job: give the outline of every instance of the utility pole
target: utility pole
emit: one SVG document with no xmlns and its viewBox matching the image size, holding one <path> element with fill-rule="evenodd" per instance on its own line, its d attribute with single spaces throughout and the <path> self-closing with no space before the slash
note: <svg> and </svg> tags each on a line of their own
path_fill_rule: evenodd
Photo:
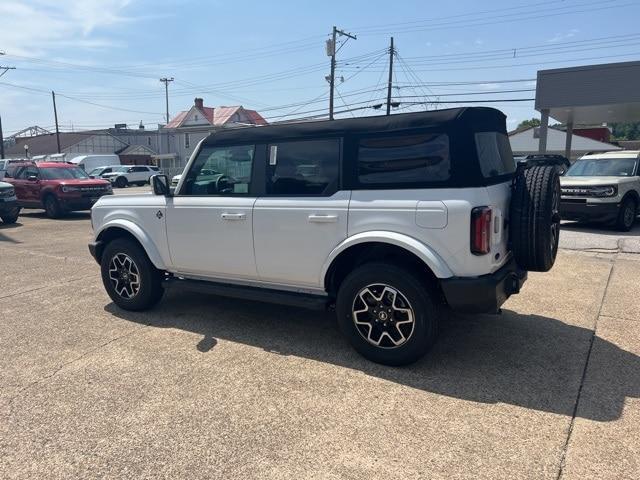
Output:
<svg viewBox="0 0 640 480">
<path fill-rule="evenodd" d="M 388 81 L 387 98 L 386 111 L 386 115 L 390 115 L 391 105 L 392 86 L 393 78 L 393 61 L 395 53 L 394 46 L 394 41 L 393 37 L 390 38 L 389 59 L 389 72 Z"/>
<path fill-rule="evenodd" d="M 54 111 L 55 123 L 56 133 L 57 149 L 57 153 L 61 153 L 60 140 L 59 133 L 59 129 L 57 112 L 55 96 L 55 92 L 53 90 L 52 93 L 52 98 Z"/>
<path fill-rule="evenodd" d="M 5 158 L 4 147 L 4 142 L 2 126 L 2 120 L 0 115 L 0 159 L 4 159 Z"/>
<path fill-rule="evenodd" d="M 166 122 L 168 125 L 169 121 L 169 113 L 168 92 L 168 86 L 169 82 L 175 81 L 173 77 L 170 78 L 164 77 L 160 79 L 161 82 L 165 84 L 165 90 L 166 110 Z"/>
<path fill-rule="evenodd" d="M 334 99 L 335 79 L 336 57 L 337 52 L 336 47 L 337 35 L 345 36 L 349 39 L 357 40 L 356 36 L 339 29 L 335 26 L 333 26 L 332 33 L 332 39 L 327 42 L 327 53 L 331 58 L 331 67 L 329 83 L 330 83 L 329 115 L 330 120 L 334 120 Z"/>
</svg>

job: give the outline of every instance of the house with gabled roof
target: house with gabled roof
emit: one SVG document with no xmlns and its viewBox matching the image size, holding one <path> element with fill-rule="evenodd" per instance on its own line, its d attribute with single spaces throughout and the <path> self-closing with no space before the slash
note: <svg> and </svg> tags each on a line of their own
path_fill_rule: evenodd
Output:
<svg viewBox="0 0 640 480">
<path fill-rule="evenodd" d="M 257 111 L 244 108 L 243 106 L 232 106 L 206 107 L 202 98 L 195 98 L 194 103 L 188 110 L 182 111 L 172 118 L 169 123 L 162 128 L 162 134 L 166 142 L 162 149 L 163 153 L 167 147 L 169 154 L 159 155 L 158 159 L 161 167 L 165 171 L 184 166 L 194 149 L 200 141 L 218 128 L 230 128 L 251 125 L 267 125 L 266 121 Z"/>
<path fill-rule="evenodd" d="M 540 133 L 540 127 L 526 127 L 509 132 L 509 138 L 512 150 L 515 155 L 525 155 L 538 153 Z M 597 140 L 579 134 L 579 128 L 575 128 L 573 132 L 571 160 L 579 158 L 583 155 L 590 152 L 604 152 L 608 151 L 619 150 L 619 146 L 610 143 Z M 549 127 L 548 132 L 546 153 L 564 155 L 565 151 L 567 134 L 566 131 L 556 127 Z"/>
</svg>

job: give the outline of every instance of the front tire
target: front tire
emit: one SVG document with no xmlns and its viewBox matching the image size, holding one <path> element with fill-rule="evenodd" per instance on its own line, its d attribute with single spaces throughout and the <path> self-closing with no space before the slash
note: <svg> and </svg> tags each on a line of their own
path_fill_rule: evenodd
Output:
<svg viewBox="0 0 640 480">
<path fill-rule="evenodd" d="M 119 188 L 123 188 L 127 187 L 128 183 L 128 180 L 124 177 L 118 177 L 115 182 L 116 187 Z"/>
<path fill-rule="evenodd" d="M 44 208 L 46 213 L 49 218 L 54 219 L 60 218 L 63 214 L 63 210 L 60 205 L 57 199 L 54 195 L 49 194 L 45 197 L 44 202 Z"/>
<path fill-rule="evenodd" d="M 439 319 L 436 299 L 430 288 L 412 271 L 398 267 L 392 263 L 367 263 L 356 269 L 342 282 L 337 297 L 336 308 L 339 328 L 355 349 L 366 358 L 377 363 L 393 366 L 398 366 L 413 363 L 423 356 L 433 344 L 437 335 Z"/>
<path fill-rule="evenodd" d="M 107 292 L 116 305 L 126 310 L 139 311 L 151 308 L 162 298 L 164 291 L 162 284 L 162 272 L 156 269 L 140 245 L 131 239 L 119 238 L 106 245 L 101 260 L 101 271 L 103 283 Z"/>
<path fill-rule="evenodd" d="M 631 230 L 635 222 L 637 214 L 637 206 L 635 201 L 631 198 L 626 198 L 621 205 L 620 209 L 616 223 L 616 228 L 620 231 L 626 232 Z"/>
<path fill-rule="evenodd" d="M 1 216 L 2 220 L 5 224 L 13 224 L 17 222 L 21 208 L 19 207 L 15 207 L 12 211 L 8 213 Z"/>
</svg>

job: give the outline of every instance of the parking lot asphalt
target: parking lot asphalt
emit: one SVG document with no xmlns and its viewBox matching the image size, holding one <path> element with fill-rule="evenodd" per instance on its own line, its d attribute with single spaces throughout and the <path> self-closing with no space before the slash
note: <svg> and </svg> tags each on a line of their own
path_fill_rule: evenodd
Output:
<svg viewBox="0 0 640 480">
<path fill-rule="evenodd" d="M 403 478 L 640 478 L 640 317 L 639 256 L 620 248 L 620 239 L 636 241 L 638 237 L 567 224 L 562 233 L 563 249 L 551 273 L 532 273 L 521 294 L 506 302 L 502 315 L 453 316 L 444 323 L 439 341 L 430 355 L 410 367 L 392 368 L 373 364 L 358 356 L 339 335 L 332 315 L 172 290 L 152 312 L 132 313 L 117 309 L 103 290 L 97 266 L 85 247 L 91 236 L 88 213 L 77 213 L 60 220 L 49 220 L 39 211 L 23 213 L 17 225 L 0 227 L 0 478 Z M 615 237 L 616 248 L 592 248 L 592 242 Z M 131 188 L 116 193 L 145 192 Z"/>
</svg>

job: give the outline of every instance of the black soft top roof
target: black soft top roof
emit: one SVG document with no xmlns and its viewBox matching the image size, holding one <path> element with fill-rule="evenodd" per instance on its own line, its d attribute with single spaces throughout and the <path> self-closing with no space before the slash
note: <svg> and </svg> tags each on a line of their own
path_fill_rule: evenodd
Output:
<svg viewBox="0 0 640 480">
<path fill-rule="evenodd" d="M 486 107 L 465 107 L 457 108 L 380 116 L 373 116 L 347 119 L 275 124 L 268 125 L 225 129 L 214 132 L 205 139 L 203 146 L 233 143 L 263 143 L 280 139 L 291 139 L 330 136 L 340 136 L 353 134 L 383 132 L 421 128 L 427 128 L 448 133 L 453 141 L 467 139 L 469 134 L 484 131 L 494 131 L 506 134 L 506 117 L 501 111 Z"/>
</svg>

